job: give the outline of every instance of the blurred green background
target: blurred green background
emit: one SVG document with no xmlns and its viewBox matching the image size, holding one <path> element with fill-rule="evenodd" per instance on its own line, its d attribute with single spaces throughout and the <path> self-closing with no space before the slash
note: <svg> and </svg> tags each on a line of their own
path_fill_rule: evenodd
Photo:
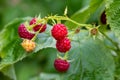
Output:
<svg viewBox="0 0 120 80">
<path fill-rule="evenodd" d="M 2 29 L 4 25 L 16 18 L 18 18 L 30 16 L 32 17 L 37 16 L 38 16 L 40 13 L 42 17 L 43 17 L 47 15 L 54 14 L 62 15 L 66 6 L 68 7 L 68 16 L 70 16 L 76 12 L 77 11 L 84 7 L 85 4 L 86 6 L 87 2 L 88 4 L 90 0 L 84 0 L 86 1 L 82 0 L 0 0 L 0 30 Z"/>
</svg>

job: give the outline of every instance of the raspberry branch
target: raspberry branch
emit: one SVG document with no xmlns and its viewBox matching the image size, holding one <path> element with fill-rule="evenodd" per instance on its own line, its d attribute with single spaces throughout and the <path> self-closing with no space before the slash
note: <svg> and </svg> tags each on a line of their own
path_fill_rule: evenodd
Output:
<svg viewBox="0 0 120 80">
<path fill-rule="evenodd" d="M 87 28 L 93 26 L 90 24 L 82 24 L 75 21 L 66 16 L 58 16 L 54 15 L 56 16 L 50 16 L 40 19 L 37 20 L 36 24 L 30 26 L 32 27 L 29 28 L 32 28 L 42 22 L 45 22 L 46 20 L 46 24 L 49 20 L 53 20 L 51 21 L 55 20 L 59 21 L 64 20 L 69 21 L 79 26 L 83 26 Z"/>
</svg>

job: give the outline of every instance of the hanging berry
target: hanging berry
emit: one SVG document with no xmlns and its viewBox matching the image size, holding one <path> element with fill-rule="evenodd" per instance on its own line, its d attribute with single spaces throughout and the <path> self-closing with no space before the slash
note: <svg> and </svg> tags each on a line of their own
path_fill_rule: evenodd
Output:
<svg viewBox="0 0 120 80">
<path fill-rule="evenodd" d="M 55 24 L 52 29 L 51 32 L 52 36 L 57 40 L 59 40 L 63 39 L 67 36 L 68 32 L 66 26 L 63 24 Z"/>
<path fill-rule="evenodd" d="M 48 25 L 40 23 L 36 25 L 33 27 L 33 29 L 35 32 L 38 31 L 40 32 L 39 33 L 45 32 L 44 31 L 46 30 L 47 26 Z M 37 18 L 33 18 L 30 22 L 29 24 L 31 25 L 36 24 L 37 20 Z M 41 31 L 39 31 L 39 30 L 40 30 Z"/>
<path fill-rule="evenodd" d="M 56 60 L 55 58 L 54 65 L 55 69 L 60 72 L 65 72 L 69 69 L 70 65 L 70 63 L 66 60 L 62 60 L 64 59 L 57 58 Z"/>
<path fill-rule="evenodd" d="M 21 38 L 29 39 L 29 40 L 33 38 L 35 34 L 30 32 L 30 31 L 27 30 L 24 24 L 20 24 L 19 28 L 18 29 L 18 33 Z"/>
<path fill-rule="evenodd" d="M 56 45 L 56 47 L 59 52 L 63 52 L 64 53 L 70 50 L 71 46 L 71 44 L 70 40 L 66 37 L 65 38 L 61 40 L 57 40 Z"/>
</svg>

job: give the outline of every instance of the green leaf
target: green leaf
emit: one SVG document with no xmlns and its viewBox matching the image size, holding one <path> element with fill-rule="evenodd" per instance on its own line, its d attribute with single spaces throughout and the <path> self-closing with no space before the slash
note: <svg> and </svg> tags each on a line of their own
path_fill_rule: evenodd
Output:
<svg viewBox="0 0 120 80">
<path fill-rule="evenodd" d="M 100 6 L 101 5 L 103 4 L 103 0 L 91 0 L 89 4 L 90 5 L 88 5 L 79 11 L 74 14 L 71 18 L 72 19 L 80 23 L 86 23 L 90 17 Z M 77 26 L 77 25 L 68 21 L 65 23 L 70 29 L 76 28 Z"/>
<path fill-rule="evenodd" d="M 113 80 L 114 78 L 114 74 L 115 66 L 114 61 L 112 57 L 111 52 L 107 49 L 103 43 L 103 42 L 98 39 L 95 39 L 95 40 L 89 37 L 85 39 L 82 38 L 83 40 L 78 39 L 78 42 L 73 42 L 73 45 L 71 46 L 74 46 L 72 50 L 71 48 L 70 54 L 69 52 L 70 59 L 73 59 L 73 62 L 71 62 L 71 66 L 69 71 L 68 71 L 65 76 L 64 74 L 64 79 L 62 80 L 65 80 L 67 78 L 69 80 L 69 79 L 76 80 Z"/>
<path fill-rule="evenodd" d="M 12 64 L 14 56 L 13 53 L 15 45 L 16 41 L 17 43 L 18 36 L 18 32 L 17 34 L 18 29 L 17 29 L 20 23 L 25 22 L 23 21 L 28 20 L 31 18 L 18 18 L 12 21 L 13 22 L 8 23 L 0 33 L 0 37 L 1 35 L 0 40 L 1 40 L 0 43 L 1 47 L 0 45 L 0 56 L 2 59 L 0 63 L 0 70 L 4 67 L 9 65 Z M 19 51 L 19 46 L 18 49 Z"/>
<path fill-rule="evenodd" d="M 120 17 L 119 19 L 120 15 L 119 12 L 120 14 L 120 5 L 119 7 L 120 1 L 118 0 L 108 0 L 110 1 L 106 0 L 106 12 L 107 18 L 107 22 L 110 26 L 111 28 L 116 34 L 118 37 L 120 34 Z"/>
<path fill-rule="evenodd" d="M 12 80 L 14 79 L 10 79 L 7 75 L 6 77 L 1 71 L 0 74 L 0 78 L 3 80 Z"/>
<path fill-rule="evenodd" d="M 43 67 L 42 70 L 39 75 L 41 75 L 45 72 L 46 78 L 44 75 L 44 77 L 42 76 L 42 79 L 44 80 L 51 77 L 50 76 L 50 75 L 55 74 L 59 77 L 60 75 L 60 80 L 114 80 L 114 76 L 115 66 L 114 60 L 110 51 L 105 45 L 103 41 L 104 40 L 97 39 L 99 38 L 93 39 L 92 37 L 88 36 L 88 32 L 84 31 L 81 31 L 80 33 L 73 36 L 72 41 L 72 47 L 69 53 L 69 60 L 73 61 L 71 63 L 70 61 L 70 66 L 69 70 L 65 73 L 60 73 L 56 71 L 55 72 L 54 63 L 54 59 L 55 59 L 58 52 L 54 49 L 50 48 L 43 49 L 37 54 L 42 54 L 46 56 L 47 58 L 47 62 L 46 67 Z M 35 80 L 41 80 L 41 76 L 36 75 L 37 76 L 31 79 Z M 55 79 L 56 79 L 56 77 L 52 78 Z M 48 80 L 50 80 L 49 78 Z"/>
<path fill-rule="evenodd" d="M 18 18 L 14 20 L 7 24 L 4 28 L 0 33 L 0 55 L 1 57 L 5 57 L 3 56 L 6 55 L 1 52 L 3 49 L 3 48 L 7 47 L 11 42 L 11 45 L 13 41 L 14 43 L 18 37 L 18 32 L 17 34 L 18 29 L 17 29 L 20 23 L 25 22 L 23 21 L 28 20 L 31 18 Z"/>
<path fill-rule="evenodd" d="M 5 74 L 4 75 L 8 77 L 12 80 L 16 80 L 16 76 L 15 72 L 14 67 L 15 66 L 12 65 L 8 66 L 1 71 Z M 7 78 L 6 80 L 8 80 Z"/>
<path fill-rule="evenodd" d="M 54 74 L 55 70 L 53 66 L 53 62 L 56 57 L 57 51 L 56 49 L 52 48 L 45 48 L 43 49 L 42 49 L 36 53 L 31 55 L 30 56 L 26 58 L 21 61 L 20 61 L 15 64 L 15 68 L 17 77 L 17 80 L 33 80 L 37 78 L 39 80 L 39 79 L 42 80 L 42 79 L 45 80 L 49 80 L 48 78 L 50 78 L 50 79 L 51 80 L 51 78 L 53 79 L 53 78 L 56 79 L 58 74 L 59 77 L 59 74 L 55 73 Z M 40 75 L 37 74 L 40 72 Z M 44 73 L 47 72 L 49 73 Z M 33 77 L 32 79 L 30 78 Z M 51 77 L 52 75 L 53 77 Z"/>
<path fill-rule="evenodd" d="M 50 47 L 55 48 L 55 44 L 56 40 L 51 36 L 50 31 L 51 33 L 51 28 L 53 28 L 49 25 L 47 25 L 47 31 L 46 29 L 45 33 L 40 33 L 37 37 L 36 41 L 37 45 L 35 51 L 33 52 L 36 52 L 44 48 L 46 48 Z"/>
<path fill-rule="evenodd" d="M 61 80 L 60 77 L 60 75 L 56 74 L 51 74 L 45 73 L 41 73 L 39 77 L 39 80 Z"/>
</svg>

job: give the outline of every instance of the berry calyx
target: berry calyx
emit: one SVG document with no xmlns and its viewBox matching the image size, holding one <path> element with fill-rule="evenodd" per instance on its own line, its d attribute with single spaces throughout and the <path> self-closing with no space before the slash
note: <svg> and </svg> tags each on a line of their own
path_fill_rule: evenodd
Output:
<svg viewBox="0 0 120 80">
<path fill-rule="evenodd" d="M 56 60 L 55 58 L 54 65 L 55 69 L 60 72 L 65 72 L 69 69 L 70 65 L 70 63 L 66 60 L 62 60 L 64 59 L 57 58 Z"/>
<path fill-rule="evenodd" d="M 98 33 L 98 29 L 96 28 L 92 28 L 94 29 L 91 29 L 90 33 L 93 35 L 96 35 Z"/>
<path fill-rule="evenodd" d="M 33 18 L 30 22 L 29 24 L 31 25 L 36 23 L 36 18 Z"/>
<path fill-rule="evenodd" d="M 35 34 L 28 31 L 25 26 L 24 24 L 21 24 L 18 29 L 18 33 L 21 38 L 30 39 L 32 39 L 33 38 Z"/>
<path fill-rule="evenodd" d="M 70 50 L 71 46 L 71 44 L 70 40 L 66 37 L 65 38 L 61 40 L 57 40 L 56 45 L 56 47 L 59 52 L 63 52 L 64 53 Z"/>
<path fill-rule="evenodd" d="M 45 31 L 46 29 L 46 24 L 40 24 L 36 25 L 33 29 L 36 33 L 36 31 L 39 31 L 39 33 L 41 33 Z M 40 31 L 39 30 L 40 28 Z"/>
<path fill-rule="evenodd" d="M 75 34 L 79 33 L 80 32 L 80 28 L 78 28 L 75 30 Z"/>
<path fill-rule="evenodd" d="M 55 24 L 52 29 L 51 32 L 52 36 L 57 40 L 60 40 L 66 37 L 68 33 L 67 30 L 66 26 L 62 24 Z"/>
<path fill-rule="evenodd" d="M 36 46 L 35 42 L 31 41 L 33 40 L 24 39 L 22 43 L 21 44 L 24 49 L 28 52 L 30 52 L 34 50 Z"/>
</svg>

